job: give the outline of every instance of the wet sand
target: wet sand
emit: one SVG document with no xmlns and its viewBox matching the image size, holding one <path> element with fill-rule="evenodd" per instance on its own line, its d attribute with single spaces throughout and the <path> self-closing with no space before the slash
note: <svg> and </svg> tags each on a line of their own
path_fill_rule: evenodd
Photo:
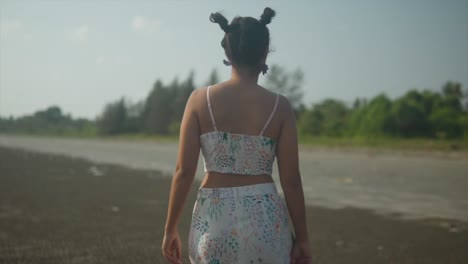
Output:
<svg viewBox="0 0 468 264">
<path fill-rule="evenodd" d="M 110 164 L 95 164 L 83 159 L 66 157 L 58 155 L 42 154 L 0 147 L 0 263 L 164 263 L 160 252 L 170 184 L 171 179 L 154 170 L 138 170 Z M 338 209 L 332 209 L 316 206 L 307 206 L 309 230 L 315 263 L 468 263 L 468 223 L 440 218 L 412 220 L 401 219 L 397 216 L 375 214 L 371 211 L 349 207 Z M 195 182 L 184 210 L 180 228 L 182 239 L 186 242 L 190 219 L 190 214 L 199 182 Z M 184 263 L 188 263 L 186 245 L 183 244 Z"/>
</svg>

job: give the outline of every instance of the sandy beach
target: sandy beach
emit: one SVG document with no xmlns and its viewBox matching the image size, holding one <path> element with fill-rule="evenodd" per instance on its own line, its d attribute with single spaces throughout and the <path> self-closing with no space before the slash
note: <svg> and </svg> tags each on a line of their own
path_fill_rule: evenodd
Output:
<svg viewBox="0 0 468 264">
<path fill-rule="evenodd" d="M 96 164 L 83 159 L 37 153 L 7 148 L 0 148 L 0 263 L 164 263 L 160 250 L 170 183 L 170 178 L 163 176 L 158 171 L 131 169 L 121 166 L 100 163 Z M 468 234 L 467 223 L 454 220 L 437 218 L 417 220 L 401 219 L 397 216 L 376 214 L 371 211 L 349 207 L 338 209 L 331 209 L 315 206 L 307 206 L 309 230 L 314 256 L 314 263 L 468 263 Z M 186 242 L 191 212 L 199 182 L 195 182 L 186 206 L 180 226 L 181 237 Z M 188 263 L 187 253 L 184 249 L 184 263 Z"/>
</svg>

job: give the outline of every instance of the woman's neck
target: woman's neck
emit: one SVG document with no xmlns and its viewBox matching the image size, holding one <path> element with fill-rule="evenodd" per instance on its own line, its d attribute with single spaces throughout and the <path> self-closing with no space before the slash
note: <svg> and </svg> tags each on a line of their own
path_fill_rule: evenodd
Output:
<svg viewBox="0 0 468 264">
<path fill-rule="evenodd" d="M 245 68 L 241 68 L 235 67 L 233 66 L 232 68 L 230 81 L 234 83 L 245 85 L 257 85 L 259 76 L 257 75 L 259 74 L 252 74 L 252 73 L 251 69 Z"/>
</svg>

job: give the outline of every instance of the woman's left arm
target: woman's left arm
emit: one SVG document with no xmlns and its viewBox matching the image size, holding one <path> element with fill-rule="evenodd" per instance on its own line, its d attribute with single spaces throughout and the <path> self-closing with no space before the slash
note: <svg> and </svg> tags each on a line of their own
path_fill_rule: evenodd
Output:
<svg viewBox="0 0 468 264">
<path fill-rule="evenodd" d="M 188 100 L 185 108 L 181 124 L 180 131 L 178 155 L 176 166 L 172 181 L 169 199 L 167 218 L 165 228 L 165 236 L 163 240 L 163 253 L 167 260 L 173 263 L 179 263 L 181 260 L 181 245 L 178 233 L 178 225 L 183 207 L 194 179 L 197 167 L 200 149 L 200 130 L 199 123 L 196 111 L 196 94 L 200 91 L 193 91 Z"/>
</svg>

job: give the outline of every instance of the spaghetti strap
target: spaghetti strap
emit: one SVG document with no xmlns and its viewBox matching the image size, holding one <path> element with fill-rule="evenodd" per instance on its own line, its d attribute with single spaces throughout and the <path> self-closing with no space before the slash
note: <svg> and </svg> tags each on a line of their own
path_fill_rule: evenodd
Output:
<svg viewBox="0 0 468 264">
<path fill-rule="evenodd" d="M 212 121 L 215 132 L 216 131 L 218 130 L 216 126 L 216 125 L 212 109 L 210 99 L 210 94 L 209 96 L 210 91 L 210 87 L 212 86 L 208 86 L 206 96 L 207 94 L 207 102 L 210 115 L 210 117 Z"/>
<path fill-rule="evenodd" d="M 277 94 L 275 104 L 273 109 L 266 123 L 260 133 L 260 136 L 262 136 L 265 130 L 268 126 L 274 115 L 276 111 L 279 99 L 279 94 Z"/>
</svg>

